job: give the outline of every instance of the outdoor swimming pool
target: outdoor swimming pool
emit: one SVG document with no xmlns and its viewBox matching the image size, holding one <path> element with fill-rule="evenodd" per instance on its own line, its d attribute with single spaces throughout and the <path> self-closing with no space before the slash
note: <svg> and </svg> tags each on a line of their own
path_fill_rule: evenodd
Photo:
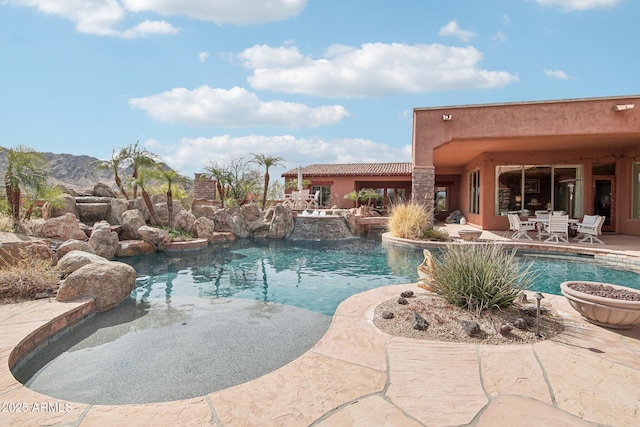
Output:
<svg viewBox="0 0 640 427">
<path fill-rule="evenodd" d="M 131 298 L 110 312 L 97 315 L 94 320 L 55 343 L 20 372 L 13 374 L 34 391 L 67 400 L 95 404 L 114 404 L 160 402 L 199 396 L 251 380 L 274 370 L 300 356 L 317 342 L 327 330 L 337 306 L 349 296 L 380 286 L 416 282 L 417 267 L 423 260 L 422 249 L 380 244 L 380 235 L 371 237 L 337 241 L 238 241 L 194 251 L 161 253 L 124 259 L 136 269 L 138 278 Z M 518 260 L 524 263 L 534 262 L 533 269 L 540 274 L 532 290 L 559 295 L 559 284 L 567 279 L 610 282 L 640 289 L 640 274 L 608 267 L 576 257 L 564 257 L 526 254 Z"/>
</svg>

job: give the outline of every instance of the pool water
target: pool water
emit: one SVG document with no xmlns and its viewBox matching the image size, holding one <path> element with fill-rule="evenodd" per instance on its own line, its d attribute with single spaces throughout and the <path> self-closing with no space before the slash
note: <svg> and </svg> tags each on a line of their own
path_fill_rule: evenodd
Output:
<svg viewBox="0 0 640 427">
<path fill-rule="evenodd" d="M 417 279 L 417 267 L 423 260 L 422 249 L 380 244 L 380 236 L 337 241 L 252 241 L 240 240 L 194 252 L 152 254 L 123 260 L 135 268 L 139 277 L 132 296 L 140 302 L 158 304 L 180 296 L 207 298 L 231 297 L 267 301 L 291 305 L 331 316 L 339 304 L 351 295 L 381 286 L 405 283 L 415 283 Z M 532 271 L 538 275 L 531 290 L 560 295 L 560 283 L 567 280 L 588 280 L 618 284 L 640 289 L 640 274 L 573 257 L 523 253 L 517 258 L 524 267 L 533 261 Z"/>
</svg>

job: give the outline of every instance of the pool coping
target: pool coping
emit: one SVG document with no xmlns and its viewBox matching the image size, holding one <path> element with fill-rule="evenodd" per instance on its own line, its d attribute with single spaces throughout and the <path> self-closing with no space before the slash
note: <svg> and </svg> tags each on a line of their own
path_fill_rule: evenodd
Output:
<svg viewBox="0 0 640 427">
<path fill-rule="evenodd" d="M 25 387 L 12 376 L 10 368 L 74 326 L 91 318 L 95 306 L 92 299 L 61 303 L 50 299 L 0 306 L 0 403 L 0 425 L 59 425 L 92 426 L 123 424 L 152 425 L 288 425 L 339 426 L 366 423 L 406 426 L 466 424 L 477 426 L 490 426 L 498 424 L 599 425 L 633 425 L 640 407 L 640 324 L 627 331 L 613 331 L 593 325 L 582 319 L 562 296 L 545 294 L 544 303 L 549 304 L 564 317 L 567 327 L 563 333 L 552 339 L 528 345 L 493 345 L 433 342 L 390 336 L 375 327 L 372 317 L 376 306 L 406 290 L 425 292 L 413 283 L 381 287 L 349 297 L 339 305 L 328 330 L 319 342 L 300 357 L 273 372 L 243 384 L 195 398 L 161 403 L 120 405 L 95 405 L 65 401 L 40 394 Z M 600 247 L 596 251 L 611 252 Z"/>
</svg>

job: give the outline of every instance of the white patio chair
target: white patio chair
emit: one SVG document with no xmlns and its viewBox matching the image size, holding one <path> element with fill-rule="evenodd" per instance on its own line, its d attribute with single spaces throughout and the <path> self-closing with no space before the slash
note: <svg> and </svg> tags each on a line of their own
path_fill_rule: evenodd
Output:
<svg viewBox="0 0 640 427">
<path fill-rule="evenodd" d="M 602 226 L 605 220 L 605 216 L 593 216 L 585 215 L 583 222 L 578 224 L 577 232 L 578 236 L 575 238 L 579 238 L 578 243 L 585 243 L 588 241 L 592 244 L 596 242 L 601 244 L 605 243 L 597 237 L 602 234 Z"/>
<path fill-rule="evenodd" d="M 548 233 L 549 237 L 544 241 L 546 242 L 555 241 L 557 244 L 561 240 L 568 243 L 568 215 L 550 215 L 548 224 L 545 224 L 545 228 L 544 232 Z"/>
<path fill-rule="evenodd" d="M 542 240 L 542 238 L 548 235 L 544 230 L 544 224 L 547 220 L 548 222 L 549 217 L 551 214 L 547 211 L 537 211 L 536 214 L 536 218 L 544 221 L 540 221 L 536 222 L 537 232 L 537 236 L 539 240 Z"/>
<path fill-rule="evenodd" d="M 527 238 L 526 239 L 532 240 L 530 236 L 528 235 L 528 231 L 532 231 L 536 229 L 535 224 L 529 221 L 521 221 L 521 220 L 518 214 L 508 214 L 508 218 L 510 223 L 510 230 L 514 232 L 511 237 L 513 239 Z"/>
</svg>

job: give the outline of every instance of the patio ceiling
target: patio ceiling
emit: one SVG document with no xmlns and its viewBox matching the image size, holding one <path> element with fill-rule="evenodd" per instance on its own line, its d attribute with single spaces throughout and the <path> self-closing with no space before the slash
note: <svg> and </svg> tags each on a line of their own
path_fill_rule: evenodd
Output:
<svg viewBox="0 0 640 427">
<path fill-rule="evenodd" d="M 617 135 L 613 136 L 603 135 L 583 135 L 581 136 L 550 136 L 518 138 L 492 139 L 477 139 L 453 140 L 441 146 L 434 150 L 434 166 L 439 167 L 455 167 L 467 164 L 474 158 L 482 153 L 489 152 L 516 152 L 567 151 L 586 150 L 597 149 L 601 150 L 605 147 L 618 151 L 628 147 L 637 146 L 640 142 L 640 135 Z"/>
</svg>

